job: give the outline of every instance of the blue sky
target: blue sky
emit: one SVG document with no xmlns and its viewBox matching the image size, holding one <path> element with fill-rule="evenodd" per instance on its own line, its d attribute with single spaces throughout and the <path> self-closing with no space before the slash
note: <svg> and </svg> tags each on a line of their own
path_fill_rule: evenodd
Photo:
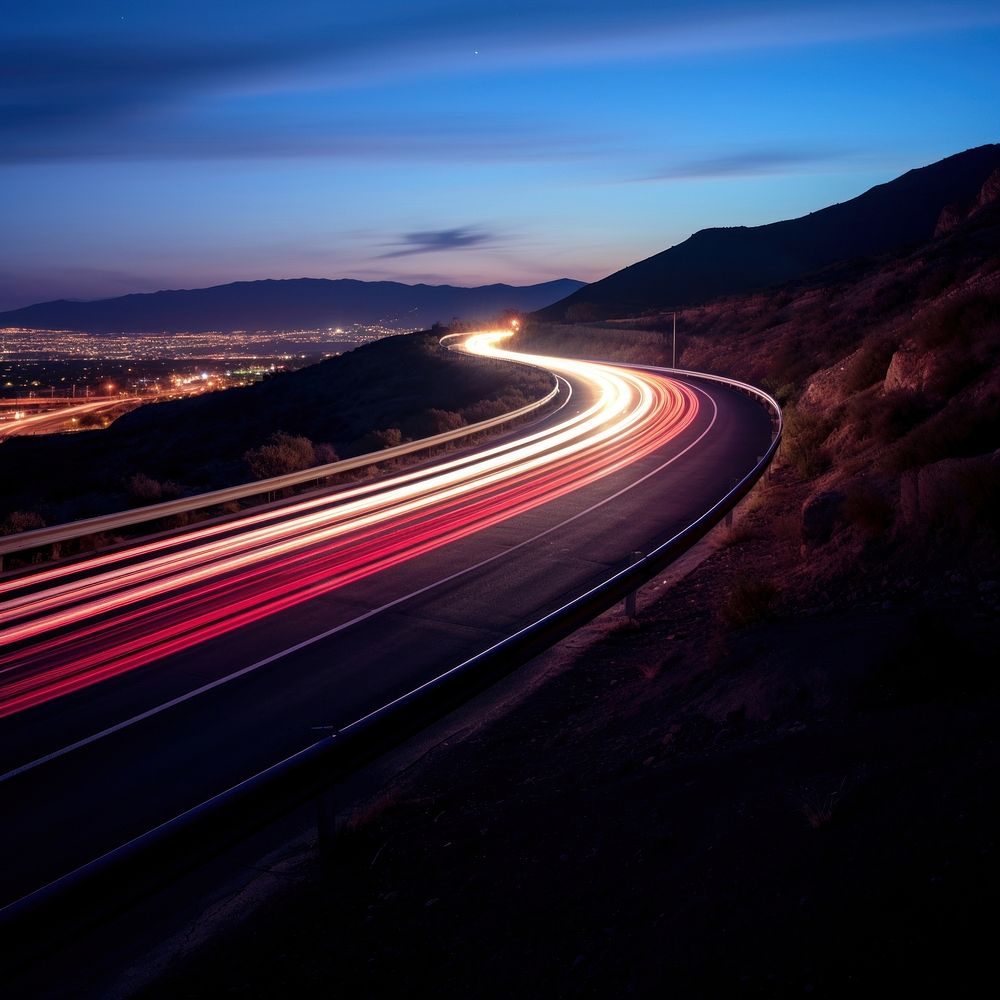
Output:
<svg viewBox="0 0 1000 1000">
<path fill-rule="evenodd" d="M 1000 137 L 1000 6 L 992 2 L 773 3 L 553 0 L 501 4 L 372 0 L 367 3 L 173 0 L 170 4 L 36 1 L 5 12 L 0 38 L 0 309 L 61 296 L 85 298 L 264 277 L 320 276 L 475 284 L 496 281 L 527 283 L 566 275 L 591 281 L 713 225 L 750 225 L 791 217 L 851 197 L 910 168 Z"/>
</svg>

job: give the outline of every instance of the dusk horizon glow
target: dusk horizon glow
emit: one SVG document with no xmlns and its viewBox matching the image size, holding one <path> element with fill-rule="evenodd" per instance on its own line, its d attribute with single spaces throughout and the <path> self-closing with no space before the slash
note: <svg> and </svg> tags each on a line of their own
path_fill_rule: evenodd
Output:
<svg viewBox="0 0 1000 1000">
<path fill-rule="evenodd" d="M 755 225 L 800 215 L 851 198 L 914 167 L 998 139 L 1000 10 L 981 0 L 959 3 L 737 3 L 569 2 L 546 0 L 521 13 L 450 2 L 413 7 L 389 0 L 368 4 L 363 12 L 312 1 L 281 8 L 254 2 L 132 10 L 102 2 L 85 6 L 52 0 L 8 13 L 0 37 L 5 82 L 0 132 L 0 160 L 7 236 L 0 259 L 0 309 L 56 298 L 90 298 L 265 278 L 319 277 L 466 285 L 539 282 L 562 277 L 592 281 L 712 226 Z"/>
</svg>

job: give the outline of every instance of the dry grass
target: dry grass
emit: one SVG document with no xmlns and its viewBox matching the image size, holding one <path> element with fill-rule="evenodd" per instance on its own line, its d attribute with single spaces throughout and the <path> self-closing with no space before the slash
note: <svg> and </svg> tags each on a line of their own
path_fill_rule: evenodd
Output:
<svg viewBox="0 0 1000 1000">
<path fill-rule="evenodd" d="M 650 681 L 654 680 L 659 677 L 663 670 L 664 662 L 644 662 L 638 664 L 638 671 L 643 680 Z"/>
<path fill-rule="evenodd" d="M 740 505 L 740 512 L 745 515 L 755 513 L 766 510 L 774 501 L 774 492 L 765 481 L 759 481 Z"/>
<path fill-rule="evenodd" d="M 846 782 L 846 776 L 835 791 L 827 793 L 807 793 L 800 810 L 811 829 L 817 830 L 828 825 L 833 818 L 838 801 L 844 789 Z"/>
<path fill-rule="evenodd" d="M 784 436 L 781 448 L 783 461 L 795 469 L 802 478 L 808 479 L 817 476 L 829 468 L 830 459 L 823 445 L 834 427 L 830 419 L 819 414 L 791 405 L 784 410 Z"/>
<path fill-rule="evenodd" d="M 725 624 L 732 628 L 743 628 L 770 619 L 773 615 L 773 606 L 778 592 L 776 587 L 772 582 L 740 574 L 734 582 L 720 609 L 721 618 Z"/>
<path fill-rule="evenodd" d="M 35 511 L 11 511 L 0 523 L 0 535 L 8 535 L 45 527 L 45 520 Z"/>
<path fill-rule="evenodd" d="M 884 335 L 873 337 L 864 343 L 852 360 L 845 375 L 844 390 L 848 393 L 858 392 L 884 379 L 897 344 L 895 337 Z"/>
<path fill-rule="evenodd" d="M 717 537 L 717 544 L 719 548 L 727 548 L 743 544 L 761 538 L 760 533 L 753 528 L 746 519 L 742 519 L 720 530 Z"/>
<path fill-rule="evenodd" d="M 801 542 L 802 532 L 802 520 L 801 513 L 797 511 L 790 511 L 782 515 L 769 520 L 770 531 L 775 540 L 786 545 L 797 545 Z"/>
<path fill-rule="evenodd" d="M 853 396 L 847 406 L 847 419 L 856 426 L 859 439 L 868 440 L 884 445 L 898 440 L 927 418 L 933 410 L 934 402 L 922 393 L 906 390 L 898 390 L 883 394 L 871 391 Z"/>
<path fill-rule="evenodd" d="M 977 407 L 971 407 L 958 397 L 927 420 L 914 427 L 899 440 L 889 458 L 889 465 L 896 472 L 917 466 L 930 464 L 945 458 L 967 456 L 986 453 L 996 448 L 996 429 L 1000 424 L 1000 387 L 993 385 L 983 396 Z"/>
</svg>

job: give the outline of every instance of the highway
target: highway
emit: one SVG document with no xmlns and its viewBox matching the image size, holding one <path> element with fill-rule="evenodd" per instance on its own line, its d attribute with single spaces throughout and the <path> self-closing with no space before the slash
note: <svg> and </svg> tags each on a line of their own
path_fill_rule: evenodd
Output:
<svg viewBox="0 0 1000 1000">
<path fill-rule="evenodd" d="M 47 411 L 0 422 L 0 440 L 17 435 L 42 434 L 79 429 L 78 424 L 81 417 L 90 414 L 95 414 L 120 407 L 133 406 L 142 401 L 137 397 L 115 397 L 86 402 L 81 402 Z"/>
<path fill-rule="evenodd" d="M 517 354 L 504 349 L 505 332 L 473 335 L 464 346 L 471 353 L 535 363 L 559 375 L 563 389 L 560 407 L 541 420 L 485 446 L 357 485 L 313 494 L 123 549 L 0 579 L 0 845 L 6 860 L 0 903 L 10 901 L 316 741 L 319 730 L 347 724 L 482 650 L 601 580 L 687 524 L 723 496 L 769 446 L 771 421 L 759 404 L 724 387 L 621 366 Z"/>
</svg>

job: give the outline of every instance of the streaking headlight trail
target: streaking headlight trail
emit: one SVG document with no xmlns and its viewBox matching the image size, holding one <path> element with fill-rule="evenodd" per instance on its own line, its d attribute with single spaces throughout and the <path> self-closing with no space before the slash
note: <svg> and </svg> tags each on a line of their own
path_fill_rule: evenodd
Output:
<svg viewBox="0 0 1000 1000">
<path fill-rule="evenodd" d="M 513 352 L 501 346 L 511 331 L 490 331 L 469 336 L 462 346 L 468 353 L 536 365 L 591 387 L 596 400 L 582 412 L 548 423 L 545 428 L 467 455 L 266 511 L 248 513 L 235 521 L 184 530 L 170 536 L 0 582 L 0 718 L 169 656 L 355 582 L 544 504 L 637 462 L 685 432 L 697 415 L 697 397 L 690 388 L 665 376 L 612 365 Z"/>
</svg>

